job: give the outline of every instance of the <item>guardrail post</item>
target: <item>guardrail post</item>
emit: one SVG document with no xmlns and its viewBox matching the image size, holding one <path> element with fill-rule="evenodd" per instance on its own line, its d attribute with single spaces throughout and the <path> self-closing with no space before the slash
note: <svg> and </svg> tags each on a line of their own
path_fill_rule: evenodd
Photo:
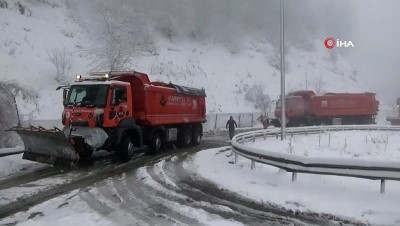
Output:
<svg viewBox="0 0 400 226">
<path fill-rule="evenodd" d="M 214 130 L 216 130 L 217 126 L 218 114 L 217 115 L 216 113 L 215 118 Z"/>
<path fill-rule="evenodd" d="M 263 134 L 264 140 L 266 140 L 266 131 L 265 129 Z"/>
<path fill-rule="evenodd" d="M 297 179 L 297 172 L 292 172 L 292 182 L 296 181 Z"/>
<path fill-rule="evenodd" d="M 253 135 L 252 140 L 254 144 L 255 141 L 255 134 L 253 132 Z"/>
<path fill-rule="evenodd" d="M 238 155 L 235 151 L 234 158 L 235 156 L 234 163 L 237 164 L 238 159 Z"/>
<path fill-rule="evenodd" d="M 252 171 L 255 167 L 255 161 L 253 160 L 251 160 L 251 169 Z"/>
<path fill-rule="evenodd" d="M 385 193 L 385 180 L 383 179 L 381 179 L 380 193 L 382 194 Z"/>
<path fill-rule="evenodd" d="M 278 138 L 278 133 L 276 131 L 275 136 L 277 140 Z"/>
</svg>

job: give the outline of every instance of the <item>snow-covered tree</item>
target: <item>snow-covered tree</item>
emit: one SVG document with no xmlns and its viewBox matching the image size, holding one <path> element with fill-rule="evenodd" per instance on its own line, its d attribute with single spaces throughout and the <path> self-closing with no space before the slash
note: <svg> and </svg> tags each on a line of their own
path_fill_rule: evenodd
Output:
<svg viewBox="0 0 400 226">
<path fill-rule="evenodd" d="M 91 58 L 92 64 L 97 70 L 119 70 L 130 69 L 134 58 L 144 54 L 153 52 L 154 48 L 142 18 L 132 10 L 129 5 L 122 4 L 116 7 L 115 8 L 115 3 L 105 3 L 99 5 L 98 24 L 95 30 L 91 32 L 96 41 L 95 43 L 88 52 L 88 57 Z"/>
<path fill-rule="evenodd" d="M 261 84 L 254 84 L 245 95 L 245 99 L 254 103 L 255 103 L 255 107 L 261 110 L 266 113 L 266 112 L 270 110 L 271 100 L 269 96 L 270 95 L 264 94 L 265 86 Z"/>
<path fill-rule="evenodd" d="M 15 134 L 9 132 L 5 132 L 5 130 L 18 125 L 18 119 L 17 108 L 15 100 L 15 97 L 19 98 L 23 101 L 29 103 L 33 103 L 37 108 L 37 96 L 36 92 L 26 87 L 22 86 L 18 83 L 14 81 L 0 81 L 0 148 L 5 147 L 11 147 L 15 145 Z"/>
</svg>

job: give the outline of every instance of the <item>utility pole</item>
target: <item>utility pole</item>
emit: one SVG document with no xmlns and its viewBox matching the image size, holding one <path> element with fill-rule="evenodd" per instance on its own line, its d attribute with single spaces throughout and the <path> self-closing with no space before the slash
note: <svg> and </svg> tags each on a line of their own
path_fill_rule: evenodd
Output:
<svg viewBox="0 0 400 226">
<path fill-rule="evenodd" d="M 286 118 L 285 97 L 285 68 L 284 47 L 284 0 L 280 0 L 280 19 L 281 39 L 280 45 L 281 49 L 281 140 L 287 139 L 286 138 Z"/>
<path fill-rule="evenodd" d="M 306 82 L 305 87 L 306 85 L 306 92 L 308 89 L 308 65 L 306 68 Z"/>
</svg>

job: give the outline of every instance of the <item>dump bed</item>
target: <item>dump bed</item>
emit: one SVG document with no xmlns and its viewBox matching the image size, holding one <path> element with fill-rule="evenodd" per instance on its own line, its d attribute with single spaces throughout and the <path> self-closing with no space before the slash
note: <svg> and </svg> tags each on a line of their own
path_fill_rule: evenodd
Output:
<svg viewBox="0 0 400 226">
<path fill-rule="evenodd" d="M 321 96 L 311 96 L 309 104 L 309 114 L 313 116 L 320 117 L 330 117 L 351 116 L 376 115 L 378 111 L 378 102 L 375 98 L 375 93 L 329 93 Z"/>
<path fill-rule="evenodd" d="M 133 100 L 133 116 L 136 120 L 137 124 L 151 126 L 175 124 L 202 123 L 206 122 L 206 112 L 205 99 L 206 95 L 204 89 L 198 89 L 176 85 L 171 83 L 151 82 L 146 74 L 135 72 L 135 76 L 125 76 L 121 77 L 122 81 L 130 82 L 132 88 Z"/>
</svg>

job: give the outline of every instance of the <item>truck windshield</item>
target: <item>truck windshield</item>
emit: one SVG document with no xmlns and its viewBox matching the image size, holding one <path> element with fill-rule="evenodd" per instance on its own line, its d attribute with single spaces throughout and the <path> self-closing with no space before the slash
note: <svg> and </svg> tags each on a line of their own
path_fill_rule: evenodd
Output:
<svg viewBox="0 0 400 226">
<path fill-rule="evenodd" d="M 68 96 L 65 104 L 66 106 L 71 105 L 75 106 L 96 107 L 105 107 L 106 103 L 107 95 L 109 89 L 109 85 L 72 85 L 68 94 Z"/>
<path fill-rule="evenodd" d="M 297 105 L 299 101 L 300 98 L 301 100 L 301 97 L 297 96 L 293 96 L 295 97 L 286 97 L 285 100 L 285 105 L 286 107 L 290 106 Z M 281 99 L 277 100 L 276 104 L 276 108 L 281 108 L 281 100 L 279 100 Z"/>
</svg>

